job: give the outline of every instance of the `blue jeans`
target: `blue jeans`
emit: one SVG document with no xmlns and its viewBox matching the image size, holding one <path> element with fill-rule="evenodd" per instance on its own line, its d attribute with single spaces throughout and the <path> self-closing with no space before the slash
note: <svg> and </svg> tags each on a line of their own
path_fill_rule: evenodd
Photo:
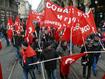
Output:
<svg viewBox="0 0 105 79">
<path fill-rule="evenodd" d="M 36 79 L 34 69 L 33 70 L 29 70 L 23 69 L 24 77 L 24 79 L 28 79 L 28 72 L 30 74 L 31 78 L 32 79 Z"/>
<path fill-rule="evenodd" d="M 93 74 L 96 75 L 96 69 L 97 61 L 96 63 L 97 59 L 96 61 L 96 56 L 94 56 L 94 61 L 92 67 Z"/>
<path fill-rule="evenodd" d="M 31 78 L 32 79 L 36 79 L 34 69 L 35 69 L 35 65 L 30 66 L 28 65 L 37 61 L 37 57 L 35 56 L 36 57 L 31 57 L 26 59 L 26 63 L 27 61 L 26 65 L 25 63 L 23 67 L 24 79 L 28 79 L 28 72 L 30 74 Z"/>
<path fill-rule="evenodd" d="M 28 70 L 23 69 L 23 76 L 24 74 L 23 79 L 28 79 Z"/>
</svg>

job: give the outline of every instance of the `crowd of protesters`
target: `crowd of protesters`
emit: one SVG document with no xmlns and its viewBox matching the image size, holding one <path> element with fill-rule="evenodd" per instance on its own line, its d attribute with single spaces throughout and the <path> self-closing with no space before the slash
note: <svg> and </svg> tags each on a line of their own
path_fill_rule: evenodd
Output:
<svg viewBox="0 0 105 79">
<path fill-rule="evenodd" d="M 17 60 L 18 60 L 20 64 L 23 69 L 24 77 L 24 79 L 28 79 L 28 73 L 30 74 L 32 79 L 37 79 L 35 75 L 35 71 L 33 70 L 37 69 L 38 72 L 41 72 L 40 65 L 40 64 L 33 65 L 29 66 L 29 64 L 40 61 L 45 60 L 47 60 L 55 58 L 64 56 L 69 55 L 70 50 L 69 49 L 70 47 L 69 42 L 63 41 L 62 40 L 56 41 L 55 38 L 55 29 L 51 28 L 50 31 L 46 28 L 40 28 L 38 23 L 36 23 L 36 29 L 34 33 L 32 33 L 32 37 L 30 37 L 29 41 L 25 40 L 25 28 L 23 28 L 22 32 L 18 35 L 14 30 L 12 41 L 9 41 L 7 34 L 7 29 L 1 23 L 0 30 L 0 35 L 4 37 L 6 41 L 7 45 L 7 46 L 14 45 L 12 46 L 16 47 L 17 53 L 16 51 Z M 97 74 L 97 64 L 101 53 L 99 52 L 96 53 L 91 53 L 87 55 L 82 57 L 81 62 L 81 63 L 83 67 L 83 77 L 86 77 L 88 79 L 91 77 L 91 67 L 94 75 L 95 77 Z M 86 41 L 81 48 L 81 53 L 91 51 L 99 51 L 103 50 L 105 41 L 101 39 L 105 39 L 104 38 L 103 34 L 100 31 L 100 29 L 99 29 L 99 33 L 96 33 L 89 36 Z M 58 60 L 54 60 L 54 61 L 45 62 L 44 65 L 48 78 L 49 79 L 57 79 L 56 75 L 57 73 L 56 71 L 58 62 L 56 61 Z M 61 79 L 68 79 L 68 74 L 69 73 L 65 74 L 60 73 Z M 25 27 L 25 26 L 26 25 L 22 26 Z M 87 76 L 86 74 L 87 72 Z"/>
<path fill-rule="evenodd" d="M 54 38 L 54 29 L 51 29 L 50 33 L 49 31 L 48 33 L 48 29 L 44 28 L 40 28 L 38 24 L 36 24 L 36 32 L 32 33 L 32 38 L 33 39 L 29 38 L 29 43 L 25 38 L 25 27 L 23 30 L 19 35 L 14 31 L 12 40 L 11 41 L 8 39 L 7 30 L 4 25 L 1 29 L 1 33 L 2 33 L 4 38 L 5 38 L 7 46 L 13 45 L 16 49 L 16 54 L 17 60 L 18 60 L 20 64 L 23 69 L 24 77 L 24 79 L 28 79 L 28 73 L 30 74 L 32 79 L 36 79 L 34 68 L 35 70 L 35 68 L 39 71 L 37 72 L 41 72 L 40 65 L 40 64 L 29 66 L 29 64 L 39 61 L 51 59 L 66 55 L 65 52 L 67 52 L 67 43 L 64 41 L 61 42 L 61 41 L 56 42 Z M 48 79 L 55 79 L 57 78 L 55 74 L 56 74 L 57 64 L 57 60 L 53 60 L 55 61 L 45 62 L 44 65 L 45 69 L 48 76 Z M 23 26 L 24 28 L 25 26 L 25 25 Z"/>
</svg>

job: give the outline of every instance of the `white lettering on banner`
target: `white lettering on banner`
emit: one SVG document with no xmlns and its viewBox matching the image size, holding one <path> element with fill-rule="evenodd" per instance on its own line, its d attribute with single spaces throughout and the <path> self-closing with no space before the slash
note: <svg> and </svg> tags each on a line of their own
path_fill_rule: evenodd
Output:
<svg viewBox="0 0 105 79">
<path fill-rule="evenodd" d="M 58 26 L 62 27 L 61 26 L 63 25 L 59 22 L 46 20 L 43 22 L 46 24 L 50 24 Z"/>
<path fill-rule="evenodd" d="M 58 8 L 57 10 L 58 12 L 62 12 L 64 10 L 62 8 Z"/>
<path fill-rule="evenodd" d="M 69 13 L 69 9 L 68 8 L 64 8 L 64 9 L 59 7 L 55 5 L 50 3 L 51 2 L 47 2 L 46 4 L 46 8 L 50 9 L 57 12 L 67 13 L 68 14 Z"/>
<path fill-rule="evenodd" d="M 71 64 L 74 60 L 75 62 L 75 60 L 71 58 L 67 58 L 65 61 L 65 64 Z"/>
<path fill-rule="evenodd" d="M 57 15 L 57 18 L 61 21 L 63 21 L 67 23 L 68 25 L 72 22 L 74 22 L 75 23 L 77 19 L 76 17 L 69 17 L 71 18 L 67 17 L 66 17 L 62 15 Z"/>
<path fill-rule="evenodd" d="M 48 2 L 47 1 L 46 6 L 47 8 L 51 8 L 51 4 Z"/>
<path fill-rule="evenodd" d="M 77 12 L 78 16 L 82 16 L 82 12 L 78 12 L 80 11 Z"/>
<path fill-rule="evenodd" d="M 53 11 L 56 11 L 57 10 L 57 6 L 53 5 L 51 6 L 53 7 L 51 7 Z"/>
<path fill-rule="evenodd" d="M 68 24 L 72 23 L 73 21 L 75 23 L 77 19 L 76 17 L 73 17 L 69 18 Z"/>
<path fill-rule="evenodd" d="M 84 18 L 87 18 L 86 14 L 83 13 Z"/>
<path fill-rule="evenodd" d="M 72 13 L 73 15 L 75 10 L 74 9 L 74 8 L 71 9 Z"/>
<path fill-rule="evenodd" d="M 74 27 L 73 31 L 78 31 L 76 30 L 80 29 L 80 24 L 78 23 L 77 22 L 76 27 Z"/>
<path fill-rule="evenodd" d="M 63 15 L 57 15 L 57 18 L 61 21 L 63 17 Z"/>
<path fill-rule="evenodd" d="M 73 17 L 72 19 L 72 23 L 73 21 L 75 24 L 76 20 L 76 17 Z"/>
<path fill-rule="evenodd" d="M 15 25 L 18 25 L 18 22 L 15 22 Z"/>
<path fill-rule="evenodd" d="M 88 25 L 85 26 L 81 28 L 80 28 L 82 33 L 84 33 L 90 30 L 90 26 Z"/>
<path fill-rule="evenodd" d="M 69 13 L 69 9 L 67 8 L 66 7 L 63 11 L 63 13 L 67 13 L 68 14 Z"/>
<path fill-rule="evenodd" d="M 66 17 L 65 16 L 64 21 L 68 22 L 66 21 L 70 18 Z"/>
</svg>

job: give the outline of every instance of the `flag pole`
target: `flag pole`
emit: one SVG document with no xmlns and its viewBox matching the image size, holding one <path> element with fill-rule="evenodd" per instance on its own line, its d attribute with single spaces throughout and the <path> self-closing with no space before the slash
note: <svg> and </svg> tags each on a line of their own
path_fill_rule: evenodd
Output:
<svg viewBox="0 0 105 79">
<path fill-rule="evenodd" d="M 41 62 L 41 67 L 42 75 L 43 79 L 47 79 L 45 77 L 45 74 L 43 62 Z M 38 44 L 39 44 L 39 48 L 41 49 L 40 45 L 41 39 L 40 37 L 41 35 L 41 30 L 40 28 L 39 35 L 39 40 L 37 41 L 40 41 Z M 46 6 L 46 0 L 44 0 L 44 6 L 45 4 L 44 9 Z"/>
<path fill-rule="evenodd" d="M 85 48 L 86 53 L 87 51 L 87 47 L 86 49 L 85 41 L 82 35 L 83 44 Z"/>
<path fill-rule="evenodd" d="M 45 79 L 44 69 L 43 66 L 43 62 L 41 62 L 41 68 L 43 79 Z"/>
<path fill-rule="evenodd" d="M 70 34 L 70 55 L 72 55 L 72 33 L 73 25 L 70 30 L 71 31 Z"/>
<path fill-rule="evenodd" d="M 72 15 L 71 18 L 71 24 L 70 35 L 70 55 L 72 55 L 72 28 L 73 30 L 72 21 Z M 72 10 L 71 8 L 71 12 L 72 14 Z"/>
</svg>

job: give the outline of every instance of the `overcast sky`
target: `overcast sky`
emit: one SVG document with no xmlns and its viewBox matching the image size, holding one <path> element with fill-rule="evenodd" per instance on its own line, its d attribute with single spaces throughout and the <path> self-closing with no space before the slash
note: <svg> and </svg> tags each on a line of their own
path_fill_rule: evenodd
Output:
<svg viewBox="0 0 105 79">
<path fill-rule="evenodd" d="M 26 0 L 30 2 L 29 3 L 32 5 L 32 9 L 35 10 L 36 10 L 41 0 Z"/>
</svg>

